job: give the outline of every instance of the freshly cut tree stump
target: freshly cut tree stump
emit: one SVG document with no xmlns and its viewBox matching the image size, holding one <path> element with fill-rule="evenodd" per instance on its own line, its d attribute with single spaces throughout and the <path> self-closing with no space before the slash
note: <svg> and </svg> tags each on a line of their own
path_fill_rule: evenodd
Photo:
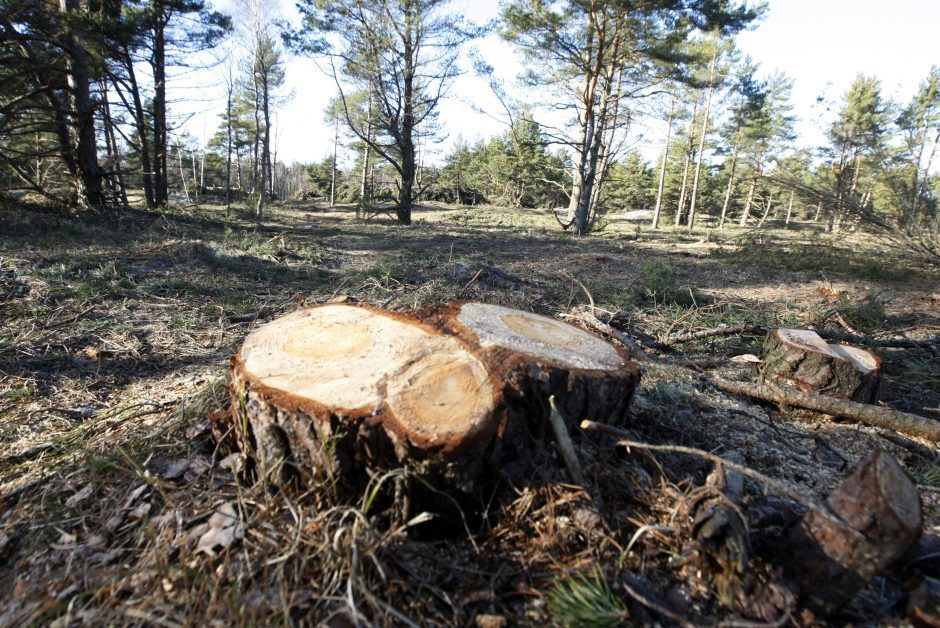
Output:
<svg viewBox="0 0 940 628">
<path fill-rule="evenodd" d="M 769 333 L 764 346 L 764 362 L 758 370 L 758 381 L 780 384 L 819 394 L 871 404 L 876 400 L 881 379 L 881 359 L 872 351 L 848 345 L 827 343 L 813 331 L 796 329 L 775 329 Z"/>
<path fill-rule="evenodd" d="M 448 485 L 469 491 L 488 465 L 497 464 L 507 435 L 519 436 L 509 425 L 515 421 L 535 420 L 548 424 L 548 397 L 553 394 L 571 411 L 609 420 L 623 420 L 639 373 L 627 354 L 580 329 L 535 314 L 469 302 L 409 316 L 360 305 L 330 304 L 305 308 L 264 325 L 248 336 L 232 366 L 233 411 L 264 476 L 278 480 L 288 472 L 308 476 L 350 479 L 365 468 L 380 469 L 404 465 Z M 571 422 L 583 417 L 572 413 Z"/>
<path fill-rule="evenodd" d="M 920 538 L 922 522 L 919 495 L 912 481 L 894 457 L 877 448 L 859 463 L 855 470 L 828 498 L 828 503 L 835 516 L 810 511 L 798 526 L 792 529 L 787 541 L 785 565 L 789 576 L 799 584 L 801 595 L 810 609 L 823 616 L 830 615 L 851 599 L 868 581 L 905 553 Z"/>
<path fill-rule="evenodd" d="M 498 374 L 498 381 L 502 383 L 511 413 L 519 411 L 542 418 L 549 416 L 548 399 L 554 395 L 557 406 L 571 428 L 577 431 L 578 422 L 585 417 L 596 417 L 610 424 L 621 425 L 627 416 L 633 391 L 639 379 L 639 371 L 627 352 L 577 327 L 548 317 L 491 304 L 469 302 L 452 304 L 443 310 L 444 328 L 480 349 L 492 373 Z"/>
</svg>

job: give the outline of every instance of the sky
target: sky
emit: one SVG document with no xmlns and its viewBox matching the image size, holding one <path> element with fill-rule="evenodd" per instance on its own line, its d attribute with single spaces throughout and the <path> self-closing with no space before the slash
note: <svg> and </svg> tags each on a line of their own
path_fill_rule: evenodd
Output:
<svg viewBox="0 0 940 628">
<path fill-rule="evenodd" d="M 940 65 L 940 0 L 769 0 L 769 11 L 756 27 L 737 36 L 737 46 L 759 63 L 761 76 L 780 69 L 794 80 L 793 97 L 800 146 L 815 146 L 824 142 L 823 130 L 833 114 L 825 105 L 837 107 L 842 94 L 859 73 L 879 77 L 884 95 L 906 103 L 934 64 Z M 333 130 L 324 120 L 323 111 L 336 90 L 333 79 L 319 70 L 312 60 L 287 57 L 285 95 L 289 96 L 276 114 L 275 133 L 278 160 L 286 163 L 318 161 L 333 152 Z M 462 66 L 469 71 L 457 79 L 440 107 L 440 126 L 448 132 L 441 142 L 428 148 L 430 162 L 442 160 L 458 137 L 473 142 L 507 130 L 505 115 L 485 81 L 474 76 L 466 59 Z M 201 143 L 216 130 L 224 103 L 219 69 L 185 77 L 192 91 L 200 92 L 197 109 L 188 113 L 185 129 Z M 522 68 L 518 54 L 495 34 L 474 43 L 479 54 L 491 64 L 512 95 L 526 97 L 531 90 L 514 89 L 514 80 Z M 499 0 L 457 0 L 452 4 L 471 21 L 484 22 L 498 15 Z M 664 139 L 655 121 L 638 126 L 646 129 L 637 144 L 649 160 L 655 159 Z M 267 0 L 272 14 L 290 19 L 295 14 L 290 0 Z M 237 0 L 217 0 L 216 5 L 225 11 L 238 4 Z M 339 164 L 354 158 L 340 153 Z"/>
</svg>

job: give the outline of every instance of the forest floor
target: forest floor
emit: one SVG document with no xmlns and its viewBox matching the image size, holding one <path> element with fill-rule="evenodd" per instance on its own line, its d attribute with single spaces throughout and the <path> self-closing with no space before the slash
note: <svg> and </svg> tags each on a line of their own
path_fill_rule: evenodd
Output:
<svg viewBox="0 0 940 628">
<path fill-rule="evenodd" d="M 910 589 L 926 577 L 940 578 L 937 560 L 921 560 L 940 545 L 940 463 L 886 439 L 878 429 L 796 409 L 761 404 L 717 392 L 700 377 L 706 373 L 746 379 L 750 366 L 731 357 L 759 353 L 763 337 L 738 333 L 663 347 L 669 336 L 726 325 L 849 327 L 868 337 L 929 339 L 940 331 L 940 274 L 937 267 L 890 249 L 860 232 L 830 236 L 811 223 L 750 228 L 649 231 L 646 225 L 613 221 L 600 233 L 580 239 L 562 231 L 545 211 L 476 207 L 421 206 L 408 228 L 383 217 L 357 220 L 354 209 L 299 203 L 272 208 L 264 225 L 212 206 L 69 221 L 41 211 L 3 210 L 0 264 L 0 625 L 43 624 L 237 625 L 282 623 L 464 625 L 666 623 L 752 622 L 778 625 L 807 621 L 775 566 L 774 553 L 786 518 L 800 515 L 800 507 L 749 479 L 744 508 L 754 545 L 750 571 L 736 579 L 731 596 L 697 556 L 683 512 L 711 466 L 695 456 L 624 450 L 603 435 L 576 435 L 590 487 L 570 485 L 552 446 L 547 446 L 548 465 L 527 485 L 514 487 L 510 498 L 479 506 L 454 525 L 404 523 L 371 499 L 340 498 L 326 486 L 274 492 L 246 472 L 241 457 L 213 439 L 211 419 L 225 415 L 227 367 L 247 332 L 301 305 L 345 297 L 397 310 L 411 310 L 459 298 L 486 301 L 573 320 L 592 298 L 597 312 L 664 360 L 644 366 L 630 428 L 637 439 L 742 455 L 746 466 L 820 501 L 876 446 L 895 454 L 920 488 L 925 525 L 920 555 L 879 576 L 833 620 L 839 622 L 897 621 L 906 617 Z M 882 349 L 885 367 L 882 403 L 940 421 L 940 360 L 927 349 Z M 599 521 L 591 504 L 604 503 Z"/>
</svg>

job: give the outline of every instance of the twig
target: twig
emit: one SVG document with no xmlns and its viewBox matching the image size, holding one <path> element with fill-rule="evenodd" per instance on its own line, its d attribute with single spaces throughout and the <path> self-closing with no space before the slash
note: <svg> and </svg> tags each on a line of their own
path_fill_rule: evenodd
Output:
<svg viewBox="0 0 940 628">
<path fill-rule="evenodd" d="M 650 361 L 652 358 L 639 344 L 627 335 L 610 325 L 604 323 L 594 315 L 593 311 L 575 314 L 575 316 L 589 327 L 616 340 L 625 346 L 629 351 L 633 359 L 639 361 Z"/>
<path fill-rule="evenodd" d="M 558 274 L 575 282 L 582 290 L 588 298 L 592 314 L 595 312 L 596 308 L 594 299 L 591 293 L 585 285 L 584 283 L 564 270 L 563 270 Z"/>
<path fill-rule="evenodd" d="M 909 339 L 877 339 L 870 337 L 834 330 L 810 328 L 820 336 L 827 339 L 844 341 L 873 347 L 896 348 L 935 349 L 940 347 L 940 337 L 936 337 L 932 339 L 921 341 Z"/>
<path fill-rule="evenodd" d="M 621 578 L 620 584 L 627 593 L 631 597 L 644 606 L 674 622 L 683 628 L 694 628 L 696 625 L 680 615 L 651 600 L 639 592 Z"/>
<path fill-rule="evenodd" d="M 557 408 L 554 395 L 549 397 L 550 413 L 550 421 L 555 437 L 558 442 L 561 453 L 573 481 L 577 484 L 584 486 L 585 482 L 582 469 L 563 418 Z"/>
<path fill-rule="evenodd" d="M 454 299 L 461 299 L 467 290 L 473 285 L 483 272 L 485 268 L 480 268 L 476 273 L 457 294 Z"/>
<path fill-rule="evenodd" d="M 837 322 L 850 334 L 857 335 L 857 330 L 847 323 L 839 312 L 836 312 L 834 317 Z"/>
<path fill-rule="evenodd" d="M 718 465 L 722 465 L 743 475 L 751 478 L 785 495 L 791 499 L 829 519 L 836 517 L 821 503 L 811 498 L 804 496 L 782 482 L 778 481 L 748 467 L 725 459 L 705 451 L 689 447 L 674 445 L 657 445 L 631 440 L 628 432 L 612 426 L 584 419 L 581 423 L 581 428 L 590 431 L 601 433 L 618 439 L 618 444 L 628 448 L 684 454 L 699 457 Z"/>
<path fill-rule="evenodd" d="M 886 428 L 878 430 L 877 434 L 890 442 L 915 454 L 931 462 L 935 462 L 940 461 L 940 451 L 933 450 L 925 445 L 910 440 L 892 430 Z"/>
<path fill-rule="evenodd" d="M 813 410 L 832 415 L 852 419 L 877 427 L 889 428 L 906 434 L 923 438 L 935 443 L 940 442 L 940 422 L 912 414 L 883 407 L 823 396 L 791 389 L 762 384 L 733 381 L 718 377 L 712 377 L 705 380 L 722 391 Z"/>
</svg>

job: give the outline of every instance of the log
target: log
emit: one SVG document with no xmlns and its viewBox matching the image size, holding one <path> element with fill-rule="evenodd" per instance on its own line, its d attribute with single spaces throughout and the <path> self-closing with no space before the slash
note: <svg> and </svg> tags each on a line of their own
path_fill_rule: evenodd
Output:
<svg viewBox="0 0 940 628">
<path fill-rule="evenodd" d="M 882 450 L 876 449 L 860 462 L 854 471 L 828 498 L 828 505 L 837 517 L 826 517 L 812 510 L 789 533 L 784 554 L 784 565 L 787 575 L 799 585 L 801 598 L 808 608 L 820 616 L 829 616 L 850 600 L 864 585 L 907 551 L 919 539 L 922 524 L 920 500 L 914 484 L 895 458 Z"/>
<path fill-rule="evenodd" d="M 936 443 L 940 443 L 940 421 L 935 420 L 877 405 L 864 404 L 772 385 L 733 381 L 718 377 L 711 377 L 704 380 L 717 388 L 726 392 L 816 411 L 834 416 L 856 420 L 875 427 L 887 428 Z"/>
<path fill-rule="evenodd" d="M 454 303 L 440 309 L 407 315 L 362 305 L 336 303 L 307 307 L 268 323 L 249 335 L 233 362 L 231 380 L 233 410 L 241 433 L 263 476 L 279 482 L 290 476 L 352 480 L 366 476 L 365 469 L 385 469 L 405 466 L 442 486 L 469 492 L 507 453 L 525 450 L 521 443 L 507 442 L 533 432 L 529 424 L 542 425 L 549 435 L 549 398 L 554 394 L 571 422 L 587 416 L 624 421 L 639 372 L 627 353 L 571 325 L 531 313 L 478 303 Z"/>
<path fill-rule="evenodd" d="M 764 362 L 756 371 L 758 383 L 770 382 L 796 388 L 800 390 L 863 403 L 872 403 L 876 400 L 881 379 L 882 361 L 873 351 L 848 345 L 827 343 L 813 331 L 796 329 L 775 329 L 768 334 L 764 347 Z"/>
</svg>

